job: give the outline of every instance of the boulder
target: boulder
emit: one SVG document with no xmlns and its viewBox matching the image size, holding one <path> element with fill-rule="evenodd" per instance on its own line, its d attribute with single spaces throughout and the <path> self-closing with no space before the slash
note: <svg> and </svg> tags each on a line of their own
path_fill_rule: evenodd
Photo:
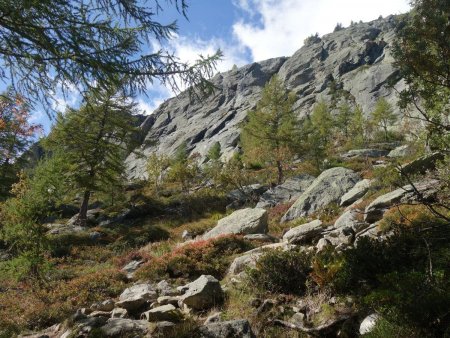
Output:
<svg viewBox="0 0 450 338">
<path fill-rule="evenodd" d="M 281 221 L 284 222 L 292 220 L 301 217 L 310 215 L 320 209 L 330 204 L 339 202 L 342 196 L 352 188 L 360 179 L 359 175 L 352 170 L 340 167 L 337 167 L 326 170 L 319 175 L 313 182 L 300 196 L 283 217 Z"/>
<path fill-rule="evenodd" d="M 401 166 L 400 172 L 408 175 L 420 173 L 424 174 L 428 170 L 435 169 L 436 162 L 443 159 L 444 155 L 439 152 L 435 152 L 430 154 L 425 155 L 414 160 Z"/>
<path fill-rule="evenodd" d="M 352 188 L 341 197 L 340 202 L 340 206 L 347 206 L 353 203 L 364 196 L 366 194 L 369 189 L 372 182 L 372 180 L 368 179 L 364 179 L 356 183 L 354 187 Z"/>
<path fill-rule="evenodd" d="M 161 280 L 156 286 L 157 291 L 158 291 L 160 296 L 175 296 L 179 293 L 165 280 Z"/>
<path fill-rule="evenodd" d="M 365 157 L 374 158 L 386 156 L 389 152 L 388 150 L 376 149 L 353 149 L 355 150 L 351 150 L 346 153 L 341 155 L 342 158 L 350 159 L 353 158 L 367 158 Z"/>
<path fill-rule="evenodd" d="M 178 296 L 160 296 L 159 298 L 158 296 L 157 303 L 160 305 L 164 305 L 171 304 L 175 306 L 179 305 L 178 304 L 179 298 Z"/>
<path fill-rule="evenodd" d="M 323 251 L 330 246 L 331 246 L 331 242 L 327 239 L 325 238 L 321 238 L 316 245 L 317 252 L 319 252 Z"/>
<path fill-rule="evenodd" d="M 380 316 L 378 314 L 374 313 L 366 317 L 361 323 L 359 329 L 359 333 L 362 335 L 369 333 L 373 330 L 376 324 L 376 323 L 380 318 Z"/>
<path fill-rule="evenodd" d="M 141 314 L 141 319 L 144 319 L 150 322 L 167 321 L 173 322 L 177 322 L 181 320 L 182 316 L 181 311 L 171 304 L 162 305 L 145 312 Z"/>
<path fill-rule="evenodd" d="M 235 234 L 244 234 L 267 233 L 268 229 L 268 215 L 266 210 L 261 208 L 247 208 L 245 209 L 237 210 L 230 215 L 219 220 L 217 226 L 216 226 L 204 235 L 201 237 L 204 239 L 208 239 L 222 235 Z"/>
<path fill-rule="evenodd" d="M 229 192 L 227 196 L 231 201 L 236 202 L 237 202 L 237 205 L 242 205 L 249 201 L 253 201 L 258 199 L 260 195 L 264 193 L 268 188 L 269 187 L 259 184 L 253 184 L 251 185 L 245 186 L 240 189 L 236 189 Z"/>
<path fill-rule="evenodd" d="M 123 308 L 129 311 L 133 311 L 139 309 L 143 305 L 148 302 L 155 301 L 158 296 L 156 291 L 152 285 L 148 284 L 138 284 L 124 290 L 120 296 L 116 306 Z"/>
<path fill-rule="evenodd" d="M 306 174 L 301 174 L 301 175 L 287 179 L 284 183 L 268 190 L 263 194 L 262 194 L 256 207 L 259 208 L 263 208 L 272 207 L 279 204 L 288 202 L 292 200 L 296 200 L 309 186 L 313 182 L 314 178 L 313 176 Z"/>
<path fill-rule="evenodd" d="M 215 312 L 207 317 L 203 325 L 207 325 L 212 323 L 216 323 L 221 321 L 221 318 L 222 312 Z"/>
<path fill-rule="evenodd" d="M 197 310 L 202 310 L 210 308 L 220 303 L 223 299 L 223 292 L 220 284 L 217 279 L 210 275 L 203 275 L 194 281 L 184 286 L 185 293 L 180 297 L 180 302 L 190 308 Z"/>
<path fill-rule="evenodd" d="M 255 336 L 248 321 L 249 320 L 242 319 L 240 320 L 234 320 L 223 322 L 212 323 L 205 325 L 201 326 L 198 330 L 198 337 L 203 338 L 255 338 Z"/>
<path fill-rule="evenodd" d="M 287 231 L 283 236 L 283 240 L 289 243 L 295 244 L 302 243 L 311 242 L 315 238 L 316 238 L 325 230 L 322 226 L 322 222 L 319 220 L 314 220 L 314 221 L 304 224 L 298 226 Z"/>
<path fill-rule="evenodd" d="M 132 336 L 142 337 L 148 333 L 150 328 L 148 322 L 141 320 L 136 320 L 121 318 L 111 318 L 107 320 L 105 325 L 100 328 L 101 331 L 104 337 L 111 337 L 118 338 Z"/>
<path fill-rule="evenodd" d="M 231 264 L 228 271 L 228 275 L 236 275 L 242 272 L 249 267 L 255 267 L 257 261 L 265 251 L 278 249 L 285 250 L 289 250 L 296 246 L 292 245 L 285 242 L 279 242 L 281 243 L 276 243 L 262 246 L 251 250 L 246 252 L 242 255 L 235 258 Z"/>
<path fill-rule="evenodd" d="M 411 185 L 406 185 L 393 191 L 378 197 L 366 207 L 364 219 L 367 223 L 373 223 L 381 219 L 386 210 L 398 203 L 410 202 L 417 199 L 415 189 L 421 194 L 424 199 L 428 199 L 432 198 L 438 186 L 439 182 L 436 180 L 427 180 L 417 183 L 413 183 L 414 187 Z"/>
<path fill-rule="evenodd" d="M 413 149 L 410 145 L 403 145 L 398 147 L 397 147 L 389 152 L 387 156 L 387 157 L 392 158 L 397 158 L 404 157 L 408 156 L 412 154 L 414 150 Z"/>
</svg>

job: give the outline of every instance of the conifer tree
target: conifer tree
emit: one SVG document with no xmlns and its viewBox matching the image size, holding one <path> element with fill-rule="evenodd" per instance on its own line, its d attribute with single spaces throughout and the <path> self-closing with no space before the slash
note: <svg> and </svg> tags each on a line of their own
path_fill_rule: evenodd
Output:
<svg viewBox="0 0 450 338">
<path fill-rule="evenodd" d="M 374 110 L 372 114 L 371 121 L 374 125 L 382 129 L 384 133 L 385 141 L 389 140 L 388 128 L 397 122 L 397 117 L 393 111 L 392 107 L 386 99 L 380 98 L 377 102 Z"/>
<path fill-rule="evenodd" d="M 261 98 L 259 101 L 255 110 L 248 113 L 248 121 L 242 129 L 241 137 L 244 154 L 247 160 L 259 159 L 266 162 L 275 164 L 277 170 L 277 180 L 278 184 L 282 183 L 284 176 L 284 163 L 289 160 L 298 149 L 299 123 L 294 111 L 293 107 L 295 100 L 294 94 L 288 92 L 279 78 L 275 75 L 266 85 L 263 89 Z"/>
<path fill-rule="evenodd" d="M 132 121 L 132 114 L 136 112 L 134 103 L 130 103 L 129 99 L 115 89 L 108 89 L 98 92 L 94 92 L 89 95 L 88 99 L 79 110 L 70 109 L 64 114 L 59 114 L 56 126 L 52 131 L 49 140 L 50 148 L 63 149 L 70 165 L 69 175 L 74 185 L 83 195 L 77 222 L 81 225 L 86 225 L 86 215 L 91 194 L 97 191 L 106 191 L 113 185 L 120 185 L 124 168 L 124 159 L 128 152 L 134 129 Z"/>
</svg>

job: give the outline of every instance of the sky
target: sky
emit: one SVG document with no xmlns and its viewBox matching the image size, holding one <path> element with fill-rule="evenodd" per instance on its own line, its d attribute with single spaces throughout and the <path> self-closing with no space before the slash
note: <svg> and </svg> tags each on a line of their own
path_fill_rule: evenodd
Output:
<svg viewBox="0 0 450 338">
<path fill-rule="evenodd" d="M 385 16 L 407 12 L 410 8 L 408 0 L 245 0 L 188 0 L 187 20 L 163 1 L 164 9 L 156 19 L 162 23 L 169 23 L 177 19 L 179 29 L 178 35 L 170 41 L 167 47 L 183 61 L 192 62 L 197 59 L 199 54 L 211 56 L 219 47 L 225 55 L 217 67 L 217 71 L 228 71 L 235 65 L 240 66 L 253 62 L 281 56 L 290 56 L 301 47 L 305 38 L 317 32 L 320 36 L 332 32 L 338 22 L 347 27 L 351 22 L 376 20 L 380 15 Z M 147 95 L 137 97 L 138 106 L 144 114 L 150 114 L 166 99 L 175 95 L 172 91 L 156 83 L 148 88 Z M 77 104 L 79 97 L 74 89 L 66 98 L 60 96 L 54 108 L 60 110 Z M 47 132 L 51 123 L 41 109 L 36 109 L 33 113 L 32 122 L 43 124 Z"/>
</svg>

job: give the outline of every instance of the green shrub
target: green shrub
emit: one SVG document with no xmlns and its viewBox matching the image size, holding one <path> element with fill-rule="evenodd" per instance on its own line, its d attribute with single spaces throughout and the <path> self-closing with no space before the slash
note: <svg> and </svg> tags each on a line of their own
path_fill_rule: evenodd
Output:
<svg viewBox="0 0 450 338">
<path fill-rule="evenodd" d="M 258 288 L 264 292 L 292 294 L 302 295 L 306 290 L 306 282 L 311 269 L 311 255 L 302 252 L 290 251 L 270 250 L 259 258 L 256 264 L 256 268 L 248 269 L 248 278 L 249 284 Z"/>
</svg>

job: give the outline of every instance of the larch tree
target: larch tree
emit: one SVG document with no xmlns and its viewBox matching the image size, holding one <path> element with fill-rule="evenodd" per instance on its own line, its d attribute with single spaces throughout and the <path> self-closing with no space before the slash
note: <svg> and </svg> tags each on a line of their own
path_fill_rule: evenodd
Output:
<svg viewBox="0 0 450 338">
<path fill-rule="evenodd" d="M 115 89 L 92 92 L 79 110 L 70 109 L 65 113 L 58 116 L 57 122 L 49 137 L 48 143 L 50 148 L 59 149 L 64 152 L 69 163 L 69 172 L 70 180 L 74 187 L 83 194 L 78 217 L 78 222 L 81 226 L 86 224 L 87 212 L 90 198 L 93 192 L 101 191 L 106 192 L 112 185 L 119 186 L 123 179 L 124 167 L 124 160 L 130 149 L 129 145 L 133 140 L 135 128 L 131 122 L 132 116 L 136 111 L 135 106 L 122 92 Z"/>
<path fill-rule="evenodd" d="M 384 98 L 380 98 L 377 102 L 374 111 L 372 112 L 371 121 L 374 125 L 382 129 L 384 134 L 385 141 L 388 141 L 389 137 L 388 128 L 395 124 L 397 122 L 398 118 L 394 112 L 391 104 Z"/>
<path fill-rule="evenodd" d="M 77 88 L 83 95 L 94 88 L 103 89 L 120 84 L 127 94 L 145 90 L 149 83 L 157 80 L 175 90 L 191 86 L 202 92 L 212 89 L 205 79 L 213 74 L 216 63 L 222 55 L 219 49 L 214 55 L 204 57 L 200 55 L 198 60 L 191 64 L 179 60 L 173 53 L 168 50 L 166 42 L 176 36 L 178 29 L 176 21 L 165 24 L 158 22 L 155 18 L 163 9 L 159 0 L 146 1 L 132 0 L 90 0 L 56 0 L 22 1 L 5 0 L 0 2 L 0 59 L 2 63 L 1 79 L 11 83 L 15 90 L 21 93 L 31 100 L 49 103 L 49 99 L 54 98 L 57 88 L 66 93 L 70 89 Z M 180 14 L 185 16 L 188 6 L 186 0 L 167 0 L 166 5 L 175 6 Z M 159 50 L 148 46 L 162 46 Z"/>
<path fill-rule="evenodd" d="M 258 159 L 275 165 L 277 169 L 277 180 L 278 184 L 282 183 L 284 176 L 284 166 L 286 161 L 292 157 L 294 153 L 298 151 L 299 123 L 294 110 L 295 96 L 287 91 L 280 79 L 275 74 L 263 89 L 261 98 L 258 103 L 256 109 L 248 113 L 248 122 L 243 126 L 241 137 L 244 154 L 247 159 Z"/>
</svg>

